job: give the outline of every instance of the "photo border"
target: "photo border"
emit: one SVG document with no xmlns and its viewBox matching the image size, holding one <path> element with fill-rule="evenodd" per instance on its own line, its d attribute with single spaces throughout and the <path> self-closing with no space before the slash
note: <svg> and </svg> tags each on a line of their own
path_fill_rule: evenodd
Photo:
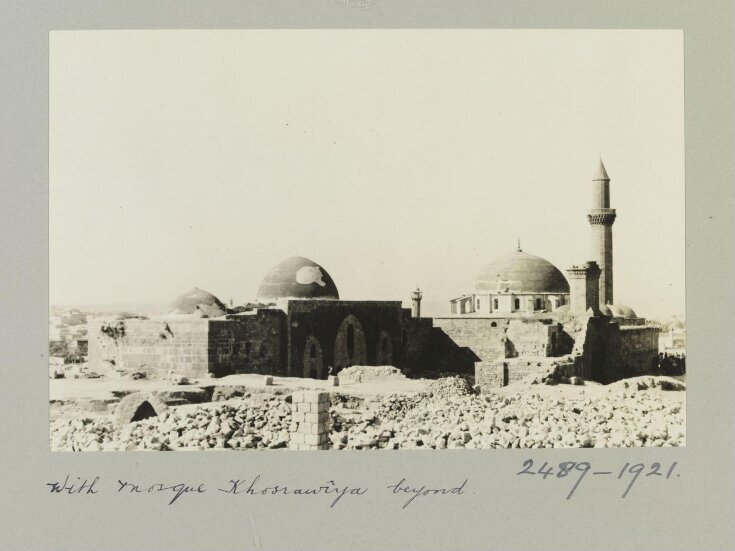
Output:
<svg viewBox="0 0 735 551">
<path fill-rule="evenodd" d="M 181 0 L 154 2 L 2 2 L 0 8 L 0 114 L 3 197 L 2 228 L 4 315 L 0 324 L 5 355 L 0 440 L 4 443 L 0 487 L 0 546 L 10 549 L 198 549 L 541 549 L 731 549 L 733 545 L 733 409 L 735 375 L 727 349 L 734 311 L 732 286 L 725 284 L 733 273 L 733 15 L 731 2 L 633 1 L 486 2 L 417 0 L 387 0 L 356 10 L 332 0 L 244 1 L 198 2 Z M 688 384 L 686 448 L 590 449 L 480 451 L 471 450 L 376 452 L 290 452 L 163 454 L 75 454 L 48 451 L 48 91 L 49 33 L 57 29 L 185 29 L 280 28 L 494 28 L 682 29 L 684 33 L 686 174 L 686 300 Z M 350 498 L 330 509 L 328 502 L 295 497 L 222 496 L 220 492 L 184 496 L 172 506 L 160 495 L 117 495 L 118 481 L 203 483 L 214 490 L 234 478 L 251 479 L 256 475 L 272 483 L 317 486 L 331 480 L 341 486 L 370 488 L 366 496 Z M 591 479 L 568 501 L 566 481 L 516 476 L 526 458 L 541 462 L 588 461 L 597 466 L 618 469 L 626 462 L 677 464 L 682 477 L 665 482 L 646 480 L 622 500 L 619 481 Z M 450 487 L 468 479 L 465 494 L 441 499 L 419 498 L 408 508 L 385 487 L 404 478 L 418 486 Z M 50 493 L 47 483 L 69 476 L 93 479 L 99 475 L 102 492 L 88 497 Z"/>
</svg>

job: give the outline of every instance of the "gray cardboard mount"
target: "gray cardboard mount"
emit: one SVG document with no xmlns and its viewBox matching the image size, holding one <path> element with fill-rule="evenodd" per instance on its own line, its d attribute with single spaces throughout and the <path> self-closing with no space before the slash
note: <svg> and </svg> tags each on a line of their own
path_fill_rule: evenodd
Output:
<svg viewBox="0 0 735 551">
<path fill-rule="evenodd" d="M 733 514 L 733 365 L 729 355 L 733 317 L 733 107 L 732 4 L 728 1 L 664 1 L 453 2 L 386 0 L 355 9 L 352 1 L 284 1 L 28 2 L 0 1 L 0 159 L 2 190 L 2 366 L 0 431 L 0 549 L 188 550 L 283 549 L 642 549 L 732 549 L 735 545 Z M 430 453 L 258 453 L 70 454 L 49 452 L 47 363 L 48 275 L 48 68 L 50 31 L 68 29 L 158 29 L 163 28 L 499 28 L 684 29 L 686 114 L 686 252 L 688 351 L 688 445 L 685 449 L 457 451 Z M 642 482 L 630 496 L 621 500 L 619 483 L 598 478 L 586 482 L 569 501 L 567 482 L 515 476 L 527 457 L 541 462 L 584 461 L 614 470 L 629 462 L 678 462 L 678 479 Z M 347 496 L 333 509 L 325 498 L 228 496 L 214 490 L 233 478 L 250 479 L 259 474 L 264 483 L 314 487 L 333 480 L 337 485 L 370 488 L 364 497 Z M 117 479 L 151 482 L 205 484 L 210 492 L 183 497 L 171 507 L 161 495 L 116 495 Z M 384 487 L 403 478 L 416 485 L 451 486 L 468 479 L 464 495 L 445 499 L 417 499 L 408 509 Z M 100 493 L 90 496 L 51 494 L 45 483 L 67 476 L 100 479 Z"/>
</svg>

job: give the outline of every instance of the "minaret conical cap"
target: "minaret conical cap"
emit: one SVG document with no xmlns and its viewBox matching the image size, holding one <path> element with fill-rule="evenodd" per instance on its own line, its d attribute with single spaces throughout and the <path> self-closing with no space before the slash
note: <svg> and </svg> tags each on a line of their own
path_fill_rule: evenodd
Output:
<svg viewBox="0 0 735 551">
<path fill-rule="evenodd" d="M 610 179 L 606 171 L 605 167 L 601 158 L 600 158 L 598 166 L 595 173 L 593 177 L 593 181 L 606 180 L 610 181 Z"/>
</svg>

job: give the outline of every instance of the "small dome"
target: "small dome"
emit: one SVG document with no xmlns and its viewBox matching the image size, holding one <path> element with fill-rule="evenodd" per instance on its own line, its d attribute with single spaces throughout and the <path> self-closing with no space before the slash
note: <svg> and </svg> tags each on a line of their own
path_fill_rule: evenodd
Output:
<svg viewBox="0 0 735 551">
<path fill-rule="evenodd" d="M 634 311 L 629 307 L 624 305 L 616 304 L 610 305 L 601 305 L 600 309 L 603 314 L 615 318 L 630 319 L 634 319 L 638 317 Z"/>
<path fill-rule="evenodd" d="M 265 277 L 258 290 L 257 300 L 266 299 L 291 298 L 306 299 L 310 298 L 327 299 L 339 299 L 338 291 L 334 282 L 331 277 L 325 269 L 311 260 L 303 257 L 291 257 L 278 264 Z"/>
<path fill-rule="evenodd" d="M 518 250 L 510 254 L 501 257 L 491 262 L 482 269 L 475 281 L 475 290 L 494 293 L 546 293 L 569 294 L 569 285 L 564 275 L 552 264 L 543 258 Z"/>
<path fill-rule="evenodd" d="M 210 317 L 218 317 L 226 314 L 226 307 L 219 299 L 210 293 L 195 287 L 194 288 L 176 298 L 170 306 L 167 313 L 172 314 L 181 314 L 196 315 Z"/>
<path fill-rule="evenodd" d="M 685 327 L 682 321 L 678 319 L 675 318 L 670 327 L 674 330 L 683 330 Z"/>
</svg>

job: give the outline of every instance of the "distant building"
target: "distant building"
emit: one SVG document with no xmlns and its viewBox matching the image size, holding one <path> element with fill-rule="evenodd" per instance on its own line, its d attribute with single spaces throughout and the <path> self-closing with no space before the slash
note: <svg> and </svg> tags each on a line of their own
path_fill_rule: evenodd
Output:
<svg viewBox="0 0 735 551">
<path fill-rule="evenodd" d="M 661 333 L 659 340 L 659 344 L 660 352 L 664 352 L 670 354 L 685 354 L 686 350 L 686 329 L 685 325 L 681 320 L 674 318 L 669 325 L 669 329 Z"/>
</svg>

